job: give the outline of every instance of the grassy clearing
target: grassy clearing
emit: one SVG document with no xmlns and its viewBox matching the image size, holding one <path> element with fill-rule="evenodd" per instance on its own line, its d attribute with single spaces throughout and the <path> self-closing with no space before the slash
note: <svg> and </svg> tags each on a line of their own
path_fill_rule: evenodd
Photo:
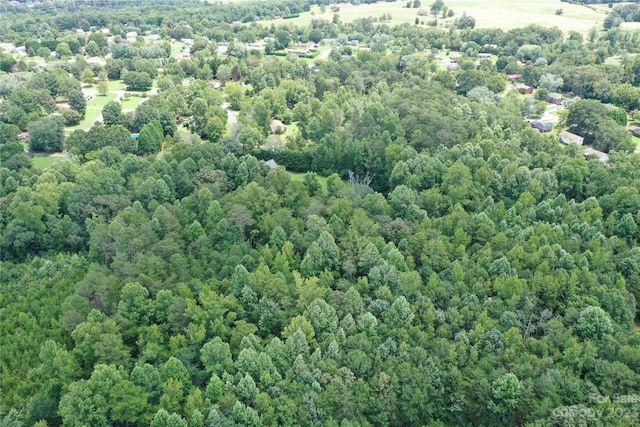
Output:
<svg viewBox="0 0 640 427">
<path fill-rule="evenodd" d="M 43 170 L 47 168 L 58 159 L 58 158 L 51 156 L 46 156 L 48 155 L 42 156 L 38 155 L 33 157 L 32 162 L 33 167 L 38 170 Z"/>
<path fill-rule="evenodd" d="M 297 124 L 296 122 L 292 122 L 286 125 L 286 132 L 284 136 L 285 140 L 289 142 L 299 133 L 299 129 Z"/>
<path fill-rule="evenodd" d="M 123 111 L 131 110 L 135 110 L 146 98 L 145 96 L 132 96 L 126 97 L 121 100 L 121 102 Z"/>
<path fill-rule="evenodd" d="M 109 81 L 108 84 L 108 91 L 111 92 L 115 92 L 125 90 L 126 86 L 122 81 L 118 80 L 113 80 L 115 81 Z"/>
<path fill-rule="evenodd" d="M 609 57 L 605 60 L 605 64 L 610 65 L 614 65 L 618 66 L 622 65 L 623 59 L 624 59 L 622 55 L 616 55 L 614 56 Z M 625 55 L 630 58 L 634 57 L 638 55 L 637 53 L 629 53 Z"/>
<path fill-rule="evenodd" d="M 305 177 L 306 173 L 299 172 L 295 172 L 287 171 L 288 172 L 290 176 L 292 181 L 296 181 L 303 182 Z M 326 192 L 327 190 L 327 177 L 322 176 L 317 174 L 317 178 L 321 186 L 323 191 Z"/>
<path fill-rule="evenodd" d="M 449 25 L 464 12 L 475 18 L 477 28 L 500 28 L 507 30 L 524 26 L 530 24 L 537 24 L 549 27 L 556 26 L 566 31 L 573 30 L 586 34 L 593 27 L 601 28 L 608 11 L 606 8 L 594 8 L 566 3 L 561 3 L 556 0 L 523 0 L 519 2 L 514 2 L 510 0 L 490 0 L 482 3 L 476 0 L 446 0 L 445 4 L 456 13 L 454 17 L 445 19 L 438 18 L 439 25 L 445 27 Z M 341 8 L 338 14 L 342 22 L 352 22 L 356 19 L 366 17 L 379 18 L 386 14 L 391 14 L 392 19 L 388 24 L 397 25 L 406 23 L 414 24 L 417 16 L 421 22 L 433 20 L 433 15 L 421 16 L 416 15 L 419 9 L 412 8 L 406 9 L 406 1 L 391 3 L 362 4 L 362 5 Z M 320 7 L 316 6 L 312 8 L 310 12 L 302 13 L 298 18 L 275 21 L 261 21 L 262 24 L 294 24 L 307 26 L 315 19 L 331 20 L 334 14 L 328 6 L 323 14 Z M 428 10 L 430 6 L 424 2 L 421 9 Z M 562 15 L 556 15 L 557 9 L 562 9 Z"/>
<path fill-rule="evenodd" d="M 87 109 L 97 108 L 101 110 L 103 109 L 105 105 L 116 98 L 116 93 L 108 93 L 105 95 L 98 95 L 94 96 L 91 100 L 87 101 Z"/>
<path fill-rule="evenodd" d="M 69 134 L 74 131 L 79 129 L 84 130 L 90 128 L 101 114 L 101 109 L 86 109 L 85 119 L 81 121 L 78 125 L 71 127 L 65 128 L 65 135 L 68 131 Z"/>
</svg>

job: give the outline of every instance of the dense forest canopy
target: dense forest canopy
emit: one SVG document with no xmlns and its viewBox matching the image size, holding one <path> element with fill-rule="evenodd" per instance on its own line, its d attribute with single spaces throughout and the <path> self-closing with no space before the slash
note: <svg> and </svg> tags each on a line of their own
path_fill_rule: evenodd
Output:
<svg viewBox="0 0 640 427">
<path fill-rule="evenodd" d="M 640 149 L 633 129 L 640 129 L 640 32 L 595 28 L 588 35 L 535 25 L 510 30 L 397 25 L 366 16 L 351 23 L 314 19 L 308 27 L 293 26 L 283 18 L 309 11 L 309 2 L 298 0 L 212 4 L 164 1 L 140 2 L 48 2 L 32 6 L 0 3 L 0 220 L 1 426 L 515 426 L 636 426 L 640 421 Z M 553 132 L 540 132 L 532 127 L 538 120 L 553 120 Z M 581 138 L 580 145 L 559 143 L 562 132 Z"/>
</svg>

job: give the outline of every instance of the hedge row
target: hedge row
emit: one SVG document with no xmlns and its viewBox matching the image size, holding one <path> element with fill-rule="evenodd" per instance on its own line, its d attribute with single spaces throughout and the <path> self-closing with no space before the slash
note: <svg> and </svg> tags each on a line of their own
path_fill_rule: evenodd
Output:
<svg viewBox="0 0 640 427">
<path fill-rule="evenodd" d="M 259 159 L 264 160 L 273 159 L 277 164 L 286 168 L 286 169 L 298 172 L 306 172 L 311 169 L 312 161 L 312 157 L 309 152 L 286 149 L 275 151 L 261 150 L 254 155 Z"/>
</svg>

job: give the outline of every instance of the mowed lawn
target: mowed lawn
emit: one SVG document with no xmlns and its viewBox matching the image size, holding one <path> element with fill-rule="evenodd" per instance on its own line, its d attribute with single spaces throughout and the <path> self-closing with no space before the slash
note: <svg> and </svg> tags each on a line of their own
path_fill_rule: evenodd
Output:
<svg viewBox="0 0 640 427">
<path fill-rule="evenodd" d="M 91 98 L 87 103 L 87 109 L 93 109 L 97 108 L 102 110 L 106 104 L 115 99 L 117 95 L 116 93 L 107 92 L 105 95 L 97 95 Z"/>
<path fill-rule="evenodd" d="M 100 115 L 101 115 L 102 111 L 101 109 L 89 109 L 89 107 L 86 111 L 84 120 L 81 121 L 78 125 L 70 127 L 65 128 L 65 134 L 69 134 L 76 130 L 80 129 L 81 130 L 85 130 L 91 127 Z"/>
<path fill-rule="evenodd" d="M 37 155 L 32 158 L 32 164 L 35 169 L 39 170 L 43 170 L 50 166 L 53 163 L 58 160 L 59 160 L 59 157 L 50 156 L 44 155 L 46 156 Z"/>
<path fill-rule="evenodd" d="M 123 111 L 132 111 L 136 109 L 142 102 L 143 101 L 147 99 L 147 97 L 143 96 L 135 96 L 131 95 L 131 96 L 126 97 L 121 100 L 122 108 Z"/>
<path fill-rule="evenodd" d="M 561 2 L 557 0 L 523 0 L 516 2 L 509 0 L 489 0 L 485 1 L 471 0 L 445 0 L 445 5 L 455 12 L 454 17 L 446 19 L 438 18 L 439 25 L 451 24 L 455 18 L 461 16 L 463 12 L 475 18 L 477 28 L 501 28 L 505 30 L 522 27 L 531 24 L 537 24 L 549 27 L 556 26 L 564 31 L 574 30 L 586 34 L 593 26 L 601 30 L 607 11 L 602 8 L 593 8 Z M 365 4 L 340 8 L 338 14 L 342 22 L 351 22 L 359 18 L 370 17 L 379 18 L 386 14 L 391 14 L 392 19 L 389 23 L 393 25 L 407 23 L 414 24 L 419 9 L 429 11 L 430 1 L 424 1 L 421 8 L 406 8 L 406 1 L 391 3 Z M 284 24 L 288 23 L 307 26 L 315 19 L 322 19 L 331 20 L 334 14 L 328 6 L 323 14 L 320 7 L 316 6 L 308 12 L 302 14 L 297 18 L 275 21 L 261 21 L 262 24 L 268 24 L 272 22 Z M 422 21 L 428 21 L 434 19 L 432 15 L 418 17 Z M 556 15 L 556 9 L 562 9 L 562 15 Z"/>
</svg>

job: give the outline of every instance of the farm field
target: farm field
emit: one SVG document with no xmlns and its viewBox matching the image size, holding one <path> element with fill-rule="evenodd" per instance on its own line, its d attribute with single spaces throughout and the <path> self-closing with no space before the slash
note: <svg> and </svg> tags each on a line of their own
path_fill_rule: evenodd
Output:
<svg viewBox="0 0 640 427">
<path fill-rule="evenodd" d="M 542 25 L 551 27 L 556 26 L 565 30 L 574 30 L 585 34 L 595 26 L 600 28 L 606 16 L 606 8 L 591 8 L 586 6 L 563 3 L 556 0 L 525 0 L 518 2 L 514 2 L 507 0 L 492 0 L 484 2 L 479 2 L 475 0 L 447 0 L 444 4 L 455 12 L 455 17 L 444 19 L 437 19 L 441 26 L 449 26 L 455 18 L 461 16 L 463 12 L 475 18 L 477 28 L 484 28 L 497 27 L 507 30 L 532 24 Z M 414 24 L 418 9 L 414 8 L 406 8 L 406 1 L 387 3 L 366 4 L 341 8 L 338 14 L 342 22 L 351 22 L 358 18 L 369 17 L 379 18 L 384 14 L 391 14 L 392 19 L 389 23 L 393 25 L 407 23 Z M 320 6 L 312 7 L 311 12 L 301 14 L 299 18 L 277 21 L 262 21 L 263 24 L 274 22 L 285 24 L 308 25 L 315 19 L 324 19 L 331 20 L 334 14 L 328 6 L 322 14 Z M 419 17 L 421 21 L 433 20 L 433 15 Z M 556 15 L 556 9 L 562 9 L 562 15 Z M 428 10 L 427 1 L 421 9 Z"/>
</svg>

